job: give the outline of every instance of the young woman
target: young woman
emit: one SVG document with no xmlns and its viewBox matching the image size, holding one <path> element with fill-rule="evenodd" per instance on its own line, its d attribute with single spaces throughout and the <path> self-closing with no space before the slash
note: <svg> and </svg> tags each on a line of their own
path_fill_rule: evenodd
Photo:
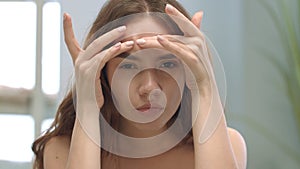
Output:
<svg viewBox="0 0 300 169">
<path fill-rule="evenodd" d="M 175 0 L 110 0 L 102 8 L 90 30 L 83 48 L 80 47 L 74 36 L 70 15 L 64 14 L 64 24 L 65 40 L 75 67 L 75 89 L 70 91 L 59 107 L 54 122 L 47 132 L 35 141 L 32 148 L 36 156 L 34 163 L 34 169 L 71 169 L 75 168 L 104 169 L 174 168 L 191 169 L 223 169 L 246 168 L 246 148 L 242 136 L 235 130 L 227 127 L 221 102 L 219 98 L 209 60 L 210 55 L 205 43 L 204 36 L 199 30 L 202 14 L 198 13 L 191 19 L 181 5 Z"/>
</svg>

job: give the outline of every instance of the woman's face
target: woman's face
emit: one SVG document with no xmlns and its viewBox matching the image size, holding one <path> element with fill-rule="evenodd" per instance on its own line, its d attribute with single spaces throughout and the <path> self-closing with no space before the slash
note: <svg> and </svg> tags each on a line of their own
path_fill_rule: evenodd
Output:
<svg viewBox="0 0 300 169">
<path fill-rule="evenodd" d="M 149 136 L 159 133 L 165 129 L 167 123 L 176 112 L 180 103 L 185 82 L 184 70 L 182 62 L 169 52 L 165 50 L 154 48 L 141 50 L 136 44 L 134 47 L 126 57 L 116 57 L 109 61 L 106 67 L 107 75 L 111 91 L 115 106 L 119 112 L 123 117 L 121 121 L 121 128 L 123 128 L 124 132 L 132 136 L 138 136 L 138 130 L 144 136 Z M 152 37 L 158 33 L 167 34 L 166 30 L 151 19 L 149 18 L 131 21 L 127 26 L 128 35 L 135 35 L 125 40 L 135 40 L 144 36 L 150 36 L 152 31 Z"/>
</svg>

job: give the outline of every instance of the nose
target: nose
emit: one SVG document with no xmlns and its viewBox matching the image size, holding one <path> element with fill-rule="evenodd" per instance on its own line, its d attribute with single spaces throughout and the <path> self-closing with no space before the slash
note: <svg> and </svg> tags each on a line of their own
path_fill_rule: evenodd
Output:
<svg viewBox="0 0 300 169">
<path fill-rule="evenodd" d="M 157 90 L 157 89 L 161 90 L 161 87 L 159 81 L 158 74 L 157 70 L 153 69 L 147 69 L 149 70 L 145 70 L 139 75 L 140 77 L 139 94 L 142 96 L 148 96 L 153 90 Z"/>
</svg>

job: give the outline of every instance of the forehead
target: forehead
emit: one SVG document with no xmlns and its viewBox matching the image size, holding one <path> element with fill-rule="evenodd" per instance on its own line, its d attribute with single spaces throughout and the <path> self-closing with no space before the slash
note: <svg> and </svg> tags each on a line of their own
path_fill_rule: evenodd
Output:
<svg viewBox="0 0 300 169">
<path fill-rule="evenodd" d="M 171 53 L 165 50 L 154 48 L 148 48 L 150 49 L 146 49 L 140 50 L 136 52 L 131 53 L 128 57 L 129 57 L 129 58 L 133 56 L 139 58 L 145 58 L 146 56 L 148 59 L 150 55 L 151 57 L 152 58 L 164 56 L 171 55 Z"/>
<path fill-rule="evenodd" d="M 127 26 L 126 35 L 127 37 L 132 36 L 139 34 L 156 34 L 154 35 L 161 34 L 166 34 L 168 33 L 166 28 L 162 23 L 158 22 L 158 19 L 150 16 L 142 16 L 140 17 L 136 17 L 128 21 L 126 25 Z"/>
</svg>

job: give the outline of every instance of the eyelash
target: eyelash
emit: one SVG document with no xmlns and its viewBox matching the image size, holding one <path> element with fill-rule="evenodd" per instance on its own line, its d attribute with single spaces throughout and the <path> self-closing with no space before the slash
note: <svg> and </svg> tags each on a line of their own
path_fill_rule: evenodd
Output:
<svg viewBox="0 0 300 169">
<path fill-rule="evenodd" d="M 167 61 L 163 63 L 159 66 L 159 68 L 163 68 L 170 69 L 174 68 L 178 66 L 178 63 L 174 61 Z M 123 64 L 118 68 L 123 69 L 128 69 L 126 70 L 133 69 L 138 69 L 138 66 L 132 63 L 125 63 Z"/>
<path fill-rule="evenodd" d="M 125 63 L 118 68 L 123 69 L 137 69 L 137 66 L 134 64 L 129 63 Z M 129 66 L 130 66 L 130 67 L 129 68 Z"/>
<path fill-rule="evenodd" d="M 161 68 L 167 68 L 171 69 L 172 68 L 177 67 L 178 64 L 174 61 L 169 61 L 162 63 L 160 67 Z M 170 66 L 165 66 L 167 64 Z M 171 67 L 170 65 L 171 63 Z"/>
</svg>

